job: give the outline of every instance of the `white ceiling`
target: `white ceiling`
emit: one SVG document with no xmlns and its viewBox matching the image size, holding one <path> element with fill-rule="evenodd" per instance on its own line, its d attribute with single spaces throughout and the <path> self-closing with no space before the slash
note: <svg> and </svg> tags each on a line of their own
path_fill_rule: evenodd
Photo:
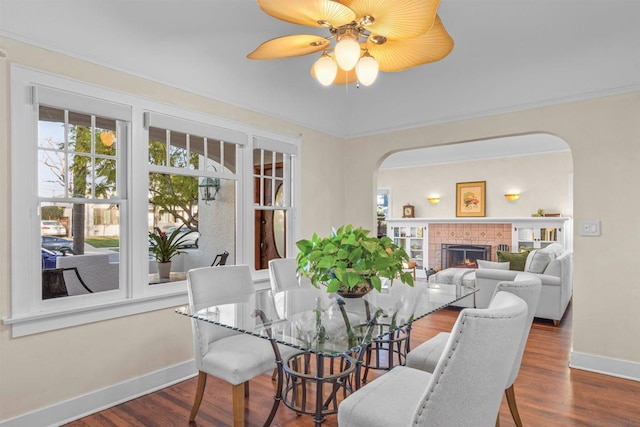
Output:
<svg viewBox="0 0 640 427">
<path fill-rule="evenodd" d="M 417 67 L 403 72 L 382 74 L 372 87 L 358 89 L 354 86 L 321 87 L 308 73 L 317 55 L 272 61 L 249 61 L 245 56 L 265 40 L 288 34 L 322 32 L 318 30 L 284 23 L 263 13 L 253 0 L 0 0 L 0 34 L 94 62 L 342 137 L 351 137 L 570 100 L 637 89 L 640 85 L 640 0 L 442 0 L 439 13 L 446 28 L 455 41 L 454 51 L 442 61 Z"/>
</svg>

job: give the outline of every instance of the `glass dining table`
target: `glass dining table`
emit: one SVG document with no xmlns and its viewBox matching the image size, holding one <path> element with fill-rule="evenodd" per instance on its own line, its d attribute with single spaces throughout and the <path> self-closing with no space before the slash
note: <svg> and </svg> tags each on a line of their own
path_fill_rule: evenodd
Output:
<svg viewBox="0 0 640 427">
<path fill-rule="evenodd" d="M 396 280 L 392 286 L 384 286 L 381 292 L 375 290 L 361 298 L 345 298 L 311 287 L 302 287 L 277 293 L 270 298 L 256 299 L 255 295 L 234 303 L 216 306 L 193 312 L 187 307 L 178 308 L 176 312 L 185 316 L 271 341 L 277 368 L 273 377 L 277 384 L 272 409 L 264 425 L 270 425 L 281 402 L 298 413 L 312 415 L 316 426 L 320 426 L 327 415 L 336 413 L 340 401 L 361 386 L 369 369 L 390 369 L 395 364 L 402 364 L 410 346 L 410 335 L 412 323 L 474 293 L 476 289 L 458 285 L 439 285 L 432 287 L 423 282 L 417 282 L 413 288 Z"/>
</svg>

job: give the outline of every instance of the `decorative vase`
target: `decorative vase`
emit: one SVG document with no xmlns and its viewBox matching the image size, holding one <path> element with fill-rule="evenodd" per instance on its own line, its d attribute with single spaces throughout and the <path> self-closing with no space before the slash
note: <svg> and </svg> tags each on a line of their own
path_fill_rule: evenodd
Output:
<svg viewBox="0 0 640 427">
<path fill-rule="evenodd" d="M 169 279 L 170 277 L 171 265 L 171 261 L 167 262 L 159 262 L 157 263 L 159 275 L 159 278 L 164 279 Z"/>
</svg>

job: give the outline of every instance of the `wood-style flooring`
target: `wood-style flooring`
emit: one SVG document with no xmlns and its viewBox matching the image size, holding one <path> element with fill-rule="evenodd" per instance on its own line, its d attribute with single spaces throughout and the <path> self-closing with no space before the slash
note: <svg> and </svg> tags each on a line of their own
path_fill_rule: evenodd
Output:
<svg viewBox="0 0 640 427">
<path fill-rule="evenodd" d="M 521 417 L 525 426 L 600 426 L 605 427 L 640 426 L 640 382 L 632 381 L 569 368 L 568 361 L 572 340 L 571 311 L 570 307 L 559 327 L 555 327 L 550 321 L 536 319 L 533 324 L 519 376 L 515 384 L 515 390 Z M 196 388 L 196 379 L 194 378 L 70 423 L 71 427 L 100 426 L 186 426 Z M 194 426 L 214 426 L 219 427 L 232 426 L 231 385 L 210 376 L 202 404 Z M 271 407 L 274 387 L 269 375 L 264 375 L 251 381 L 251 388 L 245 413 L 247 426 L 261 426 Z M 448 308 L 413 323 L 412 340 L 414 346 L 442 331 L 449 331 L 458 315 L 459 309 Z M 311 416 L 299 416 L 281 404 L 272 426 L 314 426 Z M 515 426 L 504 398 L 500 412 L 501 427 Z M 334 414 L 328 417 L 323 426 L 329 427 L 338 425 Z M 393 404 L 393 396 L 389 396 L 389 405 Z M 471 419 L 469 426 L 475 425 Z"/>
</svg>

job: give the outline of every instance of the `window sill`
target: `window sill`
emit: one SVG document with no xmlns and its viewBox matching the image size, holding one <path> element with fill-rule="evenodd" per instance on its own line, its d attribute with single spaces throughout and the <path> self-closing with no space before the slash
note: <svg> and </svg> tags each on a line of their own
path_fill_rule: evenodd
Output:
<svg viewBox="0 0 640 427">
<path fill-rule="evenodd" d="M 188 304 L 188 299 L 185 280 L 176 284 L 185 284 L 184 287 L 153 295 L 105 303 L 89 305 L 82 307 L 51 311 L 45 311 L 7 317 L 2 319 L 3 323 L 11 326 L 12 334 L 14 338 L 100 321 L 149 312 Z M 258 272 L 254 276 L 253 281 L 257 292 L 270 290 L 269 276 Z"/>
<path fill-rule="evenodd" d="M 186 289 L 173 292 L 118 301 L 64 310 L 58 310 L 50 312 L 41 312 L 9 317 L 2 319 L 4 324 L 11 325 L 12 331 L 12 337 L 19 337 L 79 325 L 152 311 L 188 304 Z"/>
</svg>

